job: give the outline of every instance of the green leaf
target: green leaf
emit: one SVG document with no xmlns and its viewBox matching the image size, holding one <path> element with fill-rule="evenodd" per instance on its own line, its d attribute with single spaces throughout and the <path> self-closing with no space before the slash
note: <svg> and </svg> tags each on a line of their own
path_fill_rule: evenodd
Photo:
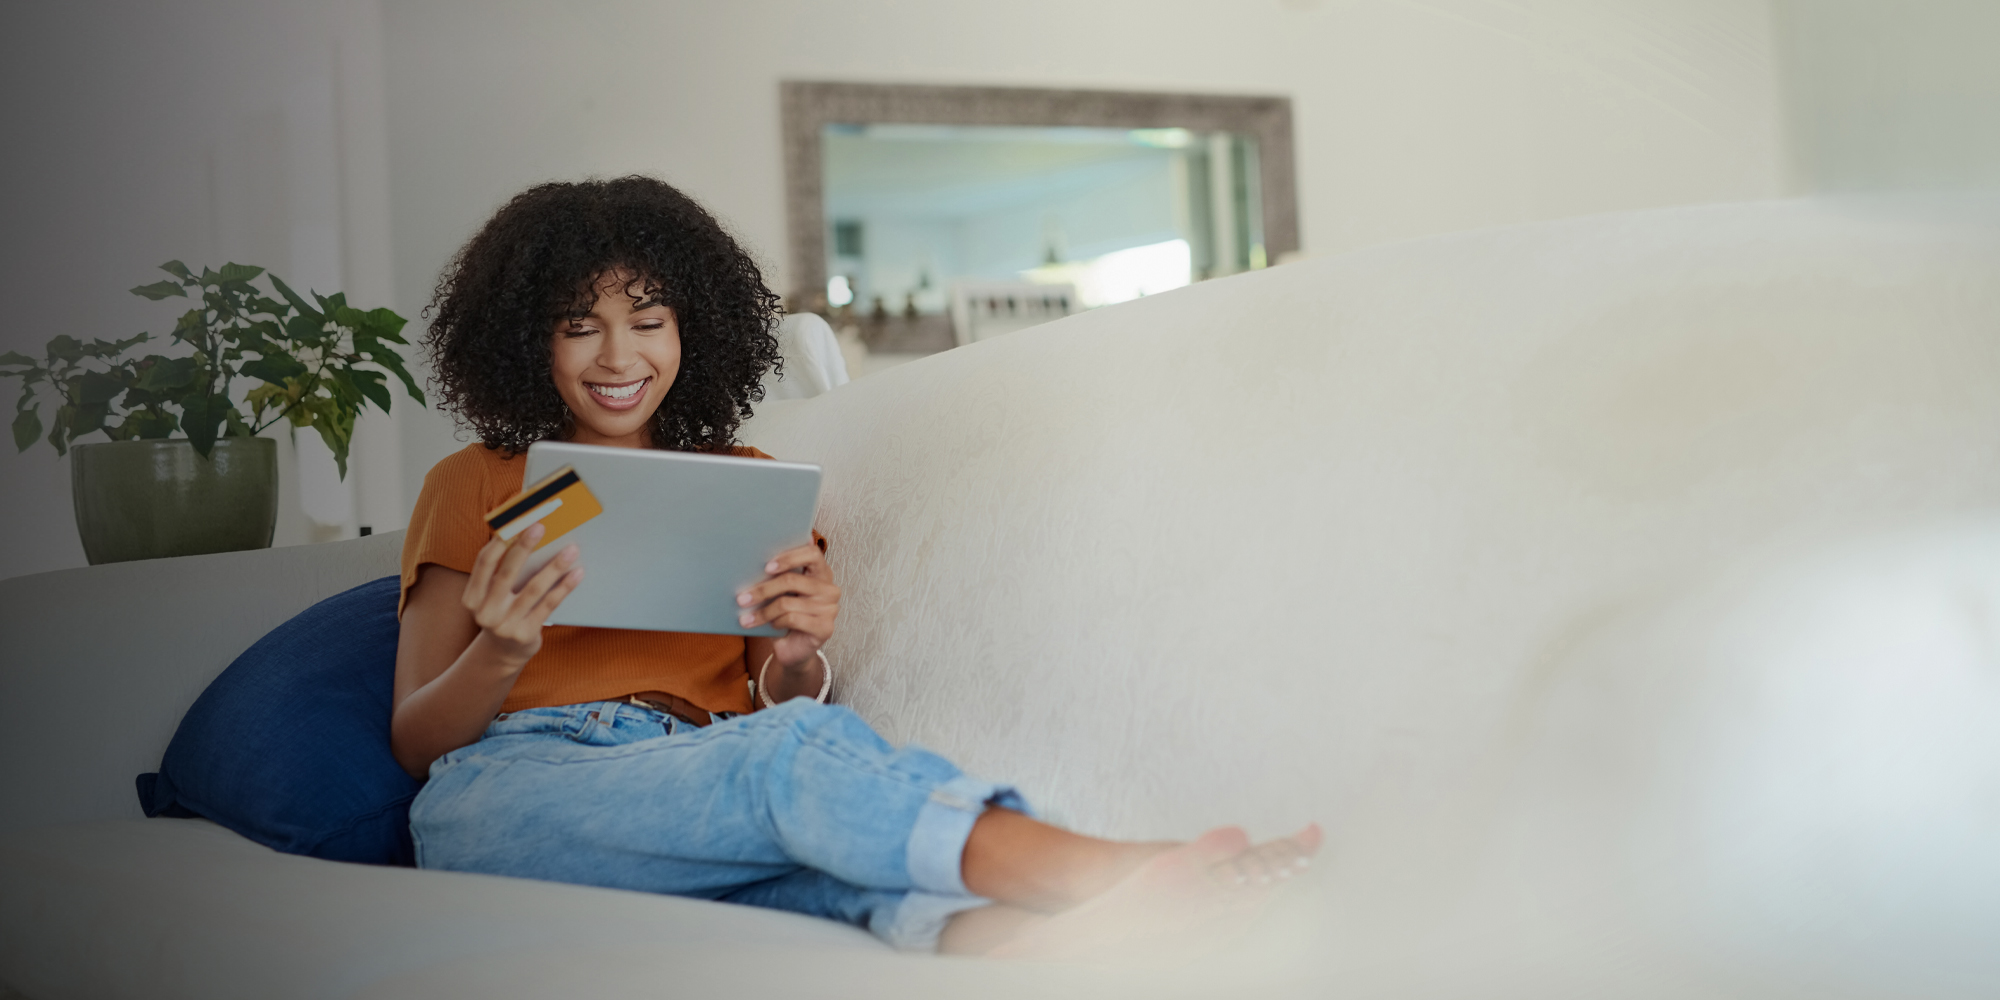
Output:
<svg viewBox="0 0 2000 1000">
<path fill-rule="evenodd" d="M 79 403 L 73 409 L 68 435 L 72 441 L 80 437 L 102 428 L 108 413 L 108 404 L 100 403 Z"/>
<path fill-rule="evenodd" d="M 389 308 L 377 308 L 364 314 L 358 332 L 370 337 L 405 344 L 408 342 L 399 334 L 408 321 Z"/>
<path fill-rule="evenodd" d="M 242 328 L 232 339 L 236 340 L 248 349 L 259 350 L 263 353 L 270 353 L 258 346 L 283 335 L 283 331 L 277 322 L 270 320 L 260 320 Z"/>
<path fill-rule="evenodd" d="M 380 353 L 370 352 L 369 357 L 374 363 L 388 370 L 399 378 L 414 401 L 421 406 L 428 406 L 423 392 L 409 372 L 405 368 L 400 357 L 391 349 L 384 348 Z"/>
<path fill-rule="evenodd" d="M 81 347 L 81 356 L 108 360 L 123 354 L 133 343 L 128 341 L 108 341 L 101 339 L 94 339 Z"/>
<path fill-rule="evenodd" d="M 355 418 L 353 413 L 349 411 L 334 416 L 330 419 L 315 420 L 314 425 L 336 460 L 340 478 L 344 480 Z"/>
<path fill-rule="evenodd" d="M 50 359 L 72 362 L 78 361 L 83 357 L 84 349 L 83 345 L 73 337 L 66 335 L 59 335 L 48 341 L 47 350 Z"/>
<path fill-rule="evenodd" d="M 360 310 L 343 304 L 330 313 L 335 323 L 349 330 L 360 332 L 367 322 L 366 314 Z"/>
<path fill-rule="evenodd" d="M 392 397 L 385 384 L 385 376 L 377 372 L 359 369 L 350 369 L 347 374 L 361 394 L 374 403 L 384 413 L 390 412 Z"/>
<path fill-rule="evenodd" d="M 125 422 L 125 426 L 134 431 L 139 438 L 149 440 L 165 439 L 171 436 L 178 428 L 178 421 L 172 414 L 150 409 L 136 411 L 130 414 Z"/>
<path fill-rule="evenodd" d="M 182 402 L 181 425 L 198 454 L 206 458 L 209 454 L 217 437 L 218 426 L 224 421 L 226 412 L 233 408 L 227 397 L 219 394 L 192 396 Z"/>
<path fill-rule="evenodd" d="M 71 381 L 70 385 L 72 398 L 80 405 L 89 406 L 101 406 L 107 404 L 127 387 L 119 380 L 104 374 L 93 372 L 86 372 Z"/>
<path fill-rule="evenodd" d="M 207 329 L 204 309 L 190 309 L 179 318 L 171 335 L 172 341 L 192 344 L 203 348 L 207 342 Z"/>
<path fill-rule="evenodd" d="M 54 420 L 46 439 L 57 450 L 59 455 L 66 454 L 67 448 L 67 432 L 74 412 L 74 407 L 66 404 L 59 407 L 54 416 Z"/>
<path fill-rule="evenodd" d="M 39 363 L 34 359 L 26 355 L 12 351 L 0 353 L 0 365 L 39 367 Z"/>
<path fill-rule="evenodd" d="M 219 283 L 228 284 L 246 284 L 265 272 L 263 268 L 231 263 L 226 263 L 216 277 Z"/>
<path fill-rule="evenodd" d="M 241 352 L 247 352 L 265 355 L 289 353 L 283 341 L 266 336 L 266 327 L 273 331 L 281 332 L 275 324 L 259 323 L 244 332 L 236 344 L 236 349 Z"/>
<path fill-rule="evenodd" d="M 281 303 L 266 296 L 259 295 L 250 299 L 247 304 L 249 311 L 256 314 L 283 316 L 291 311 L 285 303 Z"/>
<path fill-rule="evenodd" d="M 240 374 L 272 383 L 281 383 L 290 378 L 308 373 L 307 367 L 288 355 L 281 354 L 267 354 L 263 357 L 244 363 L 240 369 Z"/>
<path fill-rule="evenodd" d="M 185 264 L 178 260 L 171 260 L 160 266 L 160 269 L 175 276 L 185 282 L 192 281 L 194 277 Z"/>
<path fill-rule="evenodd" d="M 107 424 L 102 429 L 109 440 L 114 441 L 130 440 L 134 435 L 137 429 L 129 415 L 125 420 L 116 425 Z"/>
<path fill-rule="evenodd" d="M 268 409 L 281 409 L 287 400 L 286 393 L 288 387 L 267 383 L 250 390 L 245 397 L 245 402 L 252 407 L 253 421 L 262 421 L 264 412 Z"/>
<path fill-rule="evenodd" d="M 254 431 L 245 423 L 237 410 L 233 407 L 226 413 L 225 424 L 225 437 L 249 437 L 254 435 Z"/>
<path fill-rule="evenodd" d="M 137 384 L 138 389 L 155 394 L 166 393 L 193 385 L 200 373 L 200 365 L 196 358 L 187 357 L 170 359 L 155 355 L 140 361 L 141 371 Z"/>
<path fill-rule="evenodd" d="M 342 412 L 359 409 L 363 403 L 363 397 L 351 379 L 348 371 L 336 368 L 328 371 L 324 382 L 334 401 Z"/>
<path fill-rule="evenodd" d="M 178 282 L 171 281 L 162 281 L 151 284 L 135 287 L 129 290 L 133 294 L 157 301 L 170 297 L 186 297 L 186 293 Z"/>
<path fill-rule="evenodd" d="M 24 408 L 18 413 L 12 424 L 13 437 L 19 451 L 26 451 L 41 435 L 43 430 L 37 408 Z"/>
<path fill-rule="evenodd" d="M 286 418 L 293 427 L 300 428 L 313 426 L 317 418 L 316 410 L 307 401 L 303 401 L 298 405 L 294 406 L 287 411 Z M 316 397 L 324 400 L 327 397 Z"/>
<path fill-rule="evenodd" d="M 315 321 L 313 325 L 315 329 L 324 324 L 324 317 L 309 305 L 298 294 L 275 275 L 271 275 L 270 279 L 272 286 L 303 316 L 312 317 Z"/>
<path fill-rule="evenodd" d="M 293 341 L 316 345 L 327 336 L 325 329 L 326 319 L 318 313 L 304 314 L 289 319 L 284 323 L 285 335 Z"/>
</svg>

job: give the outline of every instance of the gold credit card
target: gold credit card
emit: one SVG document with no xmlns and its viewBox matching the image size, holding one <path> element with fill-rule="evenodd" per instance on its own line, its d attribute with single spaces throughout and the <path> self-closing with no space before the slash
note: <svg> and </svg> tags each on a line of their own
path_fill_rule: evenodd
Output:
<svg viewBox="0 0 2000 1000">
<path fill-rule="evenodd" d="M 545 534 L 535 548 L 540 548 L 602 513 L 603 507 L 571 466 L 565 466 L 513 496 L 485 515 L 484 519 L 496 536 L 509 541 L 533 524 L 545 524 Z"/>
</svg>

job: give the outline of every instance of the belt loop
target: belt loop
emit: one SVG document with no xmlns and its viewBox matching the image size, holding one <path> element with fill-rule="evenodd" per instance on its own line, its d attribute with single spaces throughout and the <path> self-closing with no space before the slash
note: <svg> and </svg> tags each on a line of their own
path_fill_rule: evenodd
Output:
<svg viewBox="0 0 2000 1000">
<path fill-rule="evenodd" d="M 608 730 L 613 729 L 619 708 L 619 703 L 607 701 L 598 703 L 596 711 L 599 724 Z"/>
</svg>

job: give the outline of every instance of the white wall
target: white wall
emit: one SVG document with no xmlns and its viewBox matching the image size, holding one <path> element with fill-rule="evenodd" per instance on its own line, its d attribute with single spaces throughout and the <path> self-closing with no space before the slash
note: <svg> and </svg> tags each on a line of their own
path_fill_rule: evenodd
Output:
<svg viewBox="0 0 2000 1000">
<path fill-rule="evenodd" d="M 1303 242 L 1315 254 L 1444 231 L 1635 207 L 1784 194 L 1785 164 L 1770 7 L 1754 0 L 1428 0 L 1262 0 L 1255 2 L 1017 0 L 1004 4 L 749 0 L 728 4 L 639 0 L 583 0 L 558 6 L 521 0 L 409 0 L 387 12 L 395 258 L 401 311 L 415 312 L 445 259 L 504 198 L 535 181 L 639 171 L 665 176 L 711 207 L 750 242 L 784 287 L 784 213 L 776 85 L 784 79 L 1062 86 L 1291 95 L 1295 105 Z M 458 441 L 428 420 L 405 439 L 405 489 Z"/>
<path fill-rule="evenodd" d="M 1315 254 L 1444 231 L 1615 209 L 1784 194 L 1788 173 L 1770 5 L 1764 0 L 1024 0 L 1003 4 L 748 0 L 727 4 L 673 0 L 328 0 L 211 0 L 176 7 L 82 0 L 0 13 L 0 66 L 10 100 L 6 261 L 0 284 L 18 319 L 0 337 L 5 349 L 36 348 L 54 332 L 107 333 L 163 326 L 159 311 L 123 293 L 167 257 L 251 258 L 416 318 L 446 257 L 505 197 L 538 180 L 643 171 L 670 178 L 724 217 L 785 283 L 777 81 L 798 78 L 1286 94 L 1294 99 L 1303 242 Z M 39 450 L 0 459 L 0 514 L 11 527 L 0 576 L 82 563 L 69 515 L 66 465 Z M 443 418 L 401 406 L 403 420 L 363 429 L 353 520 L 391 528 L 404 517 L 425 469 L 459 443 Z M 12 385 L 0 389 L 0 414 L 11 414 Z M 302 541 L 295 497 L 289 537 Z"/>
</svg>

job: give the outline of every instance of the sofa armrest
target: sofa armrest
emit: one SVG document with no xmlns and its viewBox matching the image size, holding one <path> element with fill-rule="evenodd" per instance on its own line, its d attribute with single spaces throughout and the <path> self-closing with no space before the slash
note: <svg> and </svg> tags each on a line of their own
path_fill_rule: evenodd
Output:
<svg viewBox="0 0 2000 1000">
<path fill-rule="evenodd" d="M 0 728 L 0 803 L 0 833 L 52 824 L 140 817 L 133 777 L 156 768 L 181 716 L 211 680 L 266 632 L 319 600 L 361 583 L 397 572 L 403 534 L 399 531 L 350 541 L 103 565 L 0 580 L 0 703 L 9 707 L 8 725 Z"/>
</svg>

